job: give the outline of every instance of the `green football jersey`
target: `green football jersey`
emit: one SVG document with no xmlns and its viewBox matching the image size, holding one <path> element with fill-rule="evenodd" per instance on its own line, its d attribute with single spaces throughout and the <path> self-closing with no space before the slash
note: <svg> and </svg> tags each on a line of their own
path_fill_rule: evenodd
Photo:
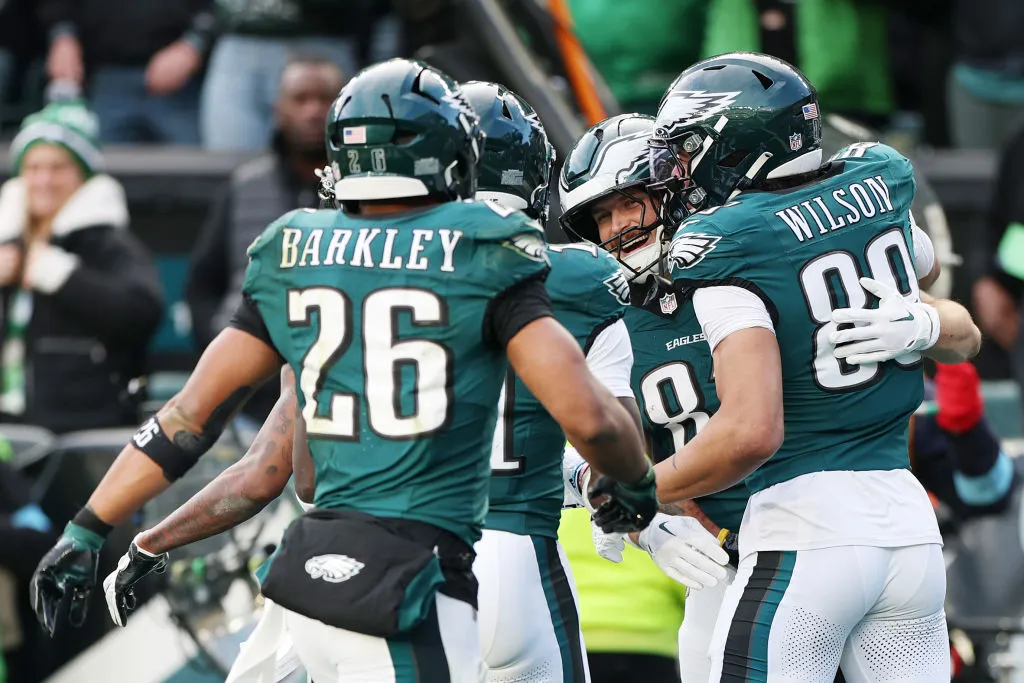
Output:
<svg viewBox="0 0 1024 683">
<path fill-rule="evenodd" d="M 778 452 L 746 481 L 752 492 L 816 471 L 887 470 L 909 467 L 907 436 L 908 418 L 921 402 L 923 388 L 921 364 L 917 353 L 879 364 L 852 365 L 835 358 L 828 336 L 835 328 L 830 315 L 837 307 L 873 307 L 877 302 L 859 285 L 859 277 L 868 276 L 896 287 L 909 299 L 919 299 L 909 212 L 915 189 L 911 164 L 895 150 L 878 143 L 856 143 L 838 153 L 830 167 L 814 181 L 794 188 L 750 190 L 723 206 L 693 215 L 677 232 L 670 251 L 672 277 L 680 291 L 708 285 L 737 285 L 759 295 L 772 317 L 781 353 L 785 407 L 785 440 Z"/>
<path fill-rule="evenodd" d="M 561 428 L 510 369 L 502 393 L 498 423 L 494 435 L 491 464 L 490 507 L 484 527 L 513 533 L 557 537 L 563 499 L 561 465 L 566 439 Z M 574 337 L 586 353 L 601 331 L 621 318 L 628 304 L 628 283 L 617 261 L 607 253 L 590 244 L 576 243 L 549 246 L 551 269 L 546 284 L 556 318 Z"/>
<path fill-rule="evenodd" d="M 452 531 L 470 544 L 478 540 L 486 512 L 490 449 L 501 386 L 508 366 L 503 349 L 483 338 L 489 306 L 495 296 L 524 279 L 543 275 L 549 267 L 541 227 L 518 212 L 506 211 L 491 203 L 451 202 L 427 209 L 383 216 L 355 216 L 336 211 L 295 210 L 277 221 L 250 247 L 244 292 L 255 302 L 274 345 L 299 378 L 299 396 L 316 473 L 316 506 L 353 509 L 377 516 L 418 520 Z"/>
<path fill-rule="evenodd" d="M 632 306 L 624 313 L 634 356 L 631 385 L 637 399 L 643 424 L 655 463 L 667 459 L 696 435 L 718 408 L 719 402 L 714 383 L 712 358 L 700 326 L 689 302 L 679 305 L 677 296 L 662 287 L 656 292 L 651 294 L 645 307 Z M 749 494 L 745 485 L 741 483 L 719 493 L 696 500 L 708 517 L 719 526 L 738 532 Z"/>
</svg>

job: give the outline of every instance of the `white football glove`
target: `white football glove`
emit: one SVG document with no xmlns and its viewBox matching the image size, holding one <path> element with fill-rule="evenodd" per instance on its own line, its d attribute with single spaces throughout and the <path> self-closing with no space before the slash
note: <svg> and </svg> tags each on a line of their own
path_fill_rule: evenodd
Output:
<svg viewBox="0 0 1024 683">
<path fill-rule="evenodd" d="M 604 532 L 596 525 L 592 524 L 592 537 L 596 552 L 601 557 L 613 563 L 621 563 L 623 558 L 623 553 L 625 545 L 625 538 L 623 534 L 614 533 L 610 534 Z"/>
<path fill-rule="evenodd" d="M 833 353 L 838 358 L 854 364 L 876 363 L 891 360 L 906 353 L 926 350 L 934 346 L 939 337 L 940 327 L 938 313 L 933 306 L 923 303 L 906 301 L 896 289 L 886 284 L 870 278 L 860 278 L 861 286 L 879 299 L 878 309 L 852 308 L 838 309 L 832 312 L 832 319 L 835 324 L 853 323 L 856 327 L 832 331 L 829 335 L 829 340 L 835 347 Z"/>
<path fill-rule="evenodd" d="M 573 447 L 567 446 L 564 452 L 562 469 L 564 490 L 563 495 L 563 507 L 584 507 L 593 515 L 594 509 L 585 493 L 588 489 L 591 474 L 589 465 Z"/>
<path fill-rule="evenodd" d="M 696 518 L 681 516 L 672 516 L 659 513 L 639 536 L 637 545 L 650 554 L 655 563 L 667 576 L 691 589 L 713 587 L 726 578 L 726 567 L 730 557 L 722 548 L 717 538 L 706 530 Z"/>
</svg>

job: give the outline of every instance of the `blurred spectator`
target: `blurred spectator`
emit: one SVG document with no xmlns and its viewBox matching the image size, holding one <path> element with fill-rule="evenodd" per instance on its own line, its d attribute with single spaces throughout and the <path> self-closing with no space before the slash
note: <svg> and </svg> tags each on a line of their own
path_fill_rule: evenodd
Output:
<svg viewBox="0 0 1024 683">
<path fill-rule="evenodd" d="M 985 231 L 976 238 L 985 259 L 985 273 L 973 284 L 973 307 L 980 329 L 1005 350 L 1011 350 L 1018 340 L 1020 328 L 1020 307 L 1024 286 L 1024 197 L 1021 192 L 1024 182 L 1024 130 L 1021 130 L 1002 152 L 995 191 Z"/>
<path fill-rule="evenodd" d="M 2 0 L 0 4 L 0 127 L 8 123 L 16 125 L 28 113 L 38 107 L 17 111 L 31 88 L 26 87 L 25 80 L 31 80 L 29 65 L 40 54 L 43 41 L 42 31 L 36 16 L 34 0 Z M 41 91 L 41 83 L 36 89 Z"/>
<path fill-rule="evenodd" d="M 384 18 L 390 4 L 381 0 L 282 0 L 275 2 L 260 0 L 215 0 L 223 33 L 217 42 L 210 59 L 209 69 L 203 89 L 201 117 L 203 141 L 207 148 L 217 150 L 263 150 L 269 145 L 274 123 L 273 115 L 281 74 L 291 52 L 314 52 L 323 54 L 340 67 L 347 78 L 362 64 L 393 56 L 397 48 L 396 24 L 390 17 Z"/>
<path fill-rule="evenodd" d="M 1024 42 L 1020 39 L 1024 32 L 1024 4 L 1019 0 L 958 0 L 955 4 L 953 20 L 956 50 L 955 60 L 949 80 L 948 97 L 953 144 L 958 147 L 1000 149 L 1024 123 Z"/>
<path fill-rule="evenodd" d="M 140 2 L 136 0 L 38 0 L 39 12 L 51 38 L 47 67 L 50 79 L 71 87 L 83 88 L 87 80 L 91 105 L 100 119 L 101 139 L 106 143 L 150 143 L 199 145 L 198 115 L 202 63 L 214 26 L 214 18 L 208 7 L 210 0 L 161 0 L 157 2 Z"/>
<path fill-rule="evenodd" d="M 680 39 L 680 30 L 692 36 L 703 36 L 708 0 L 660 0 L 646 3 L 644 9 L 639 11 L 635 5 L 617 0 L 569 0 L 576 32 L 586 52 L 613 92 L 623 111 L 655 114 L 662 95 L 681 70 L 700 58 L 700 41 Z"/>
<path fill-rule="evenodd" d="M 7 418 L 42 426 L 56 432 L 134 424 L 138 418 L 128 395 L 128 384 L 141 368 L 146 345 L 160 321 L 161 297 L 157 274 L 148 254 L 127 230 L 129 219 L 123 188 L 115 179 L 101 173 L 104 159 L 98 147 L 96 117 L 79 103 L 53 104 L 26 119 L 10 150 L 15 176 L 0 188 L 0 311 L 2 315 L 2 386 L 0 408 Z"/>
<path fill-rule="evenodd" d="M 952 511 L 958 521 L 979 515 L 1005 512 L 1016 482 L 1013 465 L 1008 456 L 1002 452 L 998 438 L 985 418 L 980 378 L 972 362 L 953 365 L 938 364 L 934 380 L 926 382 L 925 392 L 927 412 L 914 418 L 912 448 L 913 470 L 924 486 Z"/>
<path fill-rule="evenodd" d="M 798 66 L 818 90 L 822 108 L 828 112 L 839 113 L 867 124 L 882 127 L 893 110 L 888 55 L 887 10 L 884 3 L 857 0 L 710 0 L 703 54 L 709 56 L 735 51 L 765 52 Z"/>
<path fill-rule="evenodd" d="M 622 554 L 623 562 L 615 564 L 599 556 L 594 548 L 589 515 L 584 509 L 563 509 L 559 535 L 559 540 L 570 563 L 578 593 L 580 621 L 586 646 L 592 683 L 675 683 L 680 680 L 677 670 L 678 632 L 683 619 L 685 588 L 661 572 L 646 553 L 627 544 Z"/>
<path fill-rule="evenodd" d="M 343 82 L 343 76 L 339 68 L 325 58 L 296 56 L 283 71 L 275 108 L 272 152 L 243 165 L 234 171 L 226 188 L 213 207 L 193 252 L 186 291 L 197 347 L 201 350 L 226 326 L 239 304 L 247 261 L 246 249 L 268 224 L 297 207 L 317 207 L 315 171 L 327 164 L 324 137 L 326 115 Z M 276 400 L 277 382 L 269 382 L 246 406 L 245 413 L 262 423 Z"/>
<path fill-rule="evenodd" d="M 0 621 L 7 629 L 0 637 L 0 643 L 9 662 L 8 683 L 33 683 L 41 678 L 44 672 L 41 659 L 45 659 L 47 642 L 39 628 L 35 627 L 35 618 L 30 606 L 28 583 L 38 562 L 56 539 L 57 535 L 45 513 L 29 499 L 30 482 L 5 462 L 0 461 L 0 583 L 7 582 L 6 591 L 13 598 L 10 602 L 0 599 Z M 14 645 L 7 648 L 8 637 Z"/>
</svg>

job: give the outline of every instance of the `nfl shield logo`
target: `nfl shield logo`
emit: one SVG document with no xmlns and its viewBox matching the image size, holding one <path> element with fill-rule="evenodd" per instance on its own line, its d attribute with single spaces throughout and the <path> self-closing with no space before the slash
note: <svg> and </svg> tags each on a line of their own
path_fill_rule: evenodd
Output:
<svg viewBox="0 0 1024 683">
<path fill-rule="evenodd" d="M 659 299 L 660 309 L 663 314 L 668 315 L 674 313 L 678 306 L 677 300 L 674 293 L 668 293 Z"/>
<path fill-rule="evenodd" d="M 796 133 L 789 137 L 789 140 L 791 151 L 797 151 L 802 148 L 802 134 Z"/>
</svg>

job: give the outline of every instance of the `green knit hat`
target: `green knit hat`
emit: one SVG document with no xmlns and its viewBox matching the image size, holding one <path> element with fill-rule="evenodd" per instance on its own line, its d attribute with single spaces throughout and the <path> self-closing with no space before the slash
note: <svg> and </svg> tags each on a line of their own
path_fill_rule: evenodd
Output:
<svg viewBox="0 0 1024 683">
<path fill-rule="evenodd" d="M 43 142 L 55 144 L 67 150 L 81 167 L 87 178 L 104 169 L 104 160 L 99 148 L 99 125 L 97 117 L 87 107 L 83 100 L 49 104 L 40 111 L 25 118 L 18 133 L 11 144 L 11 155 L 14 175 L 19 174 L 24 155 L 31 146 Z"/>
</svg>

